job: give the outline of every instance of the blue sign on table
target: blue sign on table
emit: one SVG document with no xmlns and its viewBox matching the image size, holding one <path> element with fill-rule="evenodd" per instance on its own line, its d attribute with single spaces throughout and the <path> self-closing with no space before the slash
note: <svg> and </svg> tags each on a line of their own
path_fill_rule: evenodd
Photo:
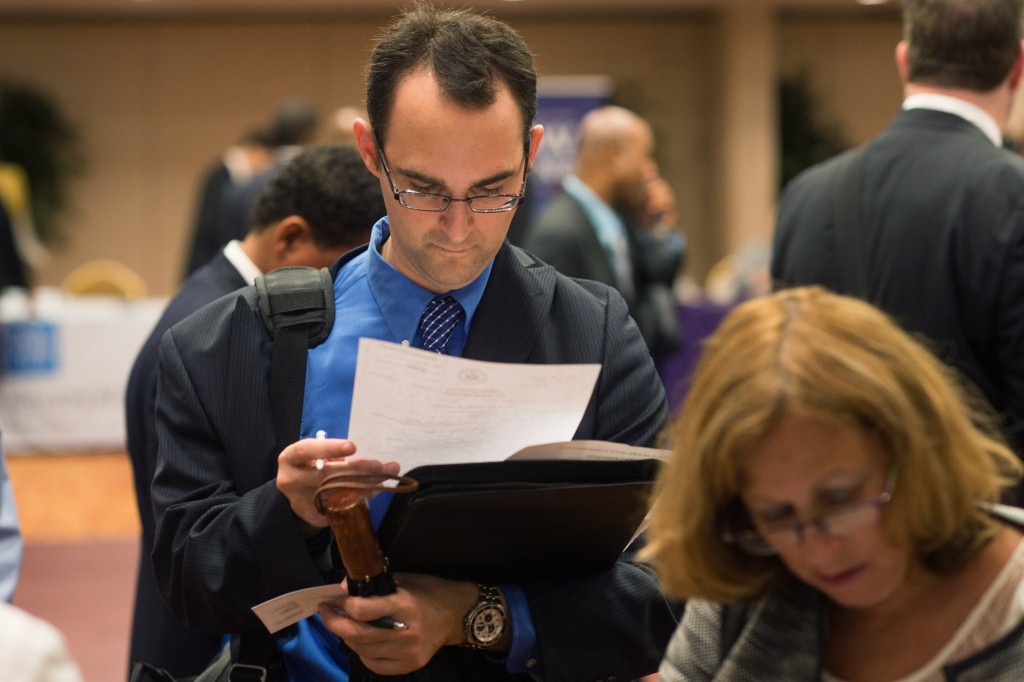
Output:
<svg viewBox="0 0 1024 682">
<path fill-rule="evenodd" d="M 58 329 L 56 322 L 42 321 L 7 322 L 0 327 L 0 354 L 3 360 L 3 373 L 8 375 L 56 373 L 59 365 Z"/>
</svg>

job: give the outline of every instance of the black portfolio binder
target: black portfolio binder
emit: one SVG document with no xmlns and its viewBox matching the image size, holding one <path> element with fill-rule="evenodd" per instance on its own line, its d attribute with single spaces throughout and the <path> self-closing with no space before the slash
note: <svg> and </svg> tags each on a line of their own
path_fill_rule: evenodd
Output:
<svg viewBox="0 0 1024 682">
<path fill-rule="evenodd" d="M 542 579 L 596 572 L 610 568 L 633 537 L 646 515 L 649 496 L 659 462 L 651 459 L 619 461 L 537 460 L 422 466 L 407 473 L 421 485 L 414 493 L 396 495 L 378 529 L 379 541 L 395 572 L 416 572 L 451 578 L 494 582 Z"/>
</svg>

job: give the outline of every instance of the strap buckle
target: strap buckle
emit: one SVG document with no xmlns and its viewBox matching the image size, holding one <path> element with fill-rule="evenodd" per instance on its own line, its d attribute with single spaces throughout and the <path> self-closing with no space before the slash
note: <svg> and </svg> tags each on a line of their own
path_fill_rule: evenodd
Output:
<svg viewBox="0 0 1024 682">
<path fill-rule="evenodd" d="M 239 663 L 235 663 L 230 667 L 228 678 L 229 682 L 267 682 L 267 669 L 264 667 Z"/>
</svg>

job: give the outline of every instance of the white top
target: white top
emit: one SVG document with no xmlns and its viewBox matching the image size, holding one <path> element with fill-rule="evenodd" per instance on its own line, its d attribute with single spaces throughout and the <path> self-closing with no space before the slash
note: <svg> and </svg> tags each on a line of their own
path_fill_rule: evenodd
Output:
<svg viewBox="0 0 1024 682">
<path fill-rule="evenodd" d="M 989 114 L 979 107 L 965 100 L 950 96 L 934 93 L 919 93 L 908 96 L 903 103 L 903 110 L 918 109 L 926 109 L 935 110 L 955 115 L 962 118 L 978 127 L 995 146 L 1001 147 L 1003 140 L 1001 131 L 997 123 Z"/>
<path fill-rule="evenodd" d="M 945 680 L 941 669 L 950 663 L 964 659 L 999 639 L 1019 623 L 1024 615 L 1024 540 L 1017 545 L 1010 558 L 957 630 L 943 648 L 929 661 L 916 671 L 893 682 L 941 682 Z M 845 682 L 824 670 L 821 682 Z"/>
<path fill-rule="evenodd" d="M 0 602 L 0 671 L 5 682 L 83 682 L 80 671 L 68 652 L 63 635 L 50 624 L 16 607 Z"/>
</svg>

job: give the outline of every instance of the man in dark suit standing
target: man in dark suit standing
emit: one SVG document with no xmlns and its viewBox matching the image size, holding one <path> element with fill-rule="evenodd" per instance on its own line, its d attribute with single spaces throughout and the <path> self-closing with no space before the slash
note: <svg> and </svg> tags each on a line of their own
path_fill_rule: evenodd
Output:
<svg viewBox="0 0 1024 682">
<path fill-rule="evenodd" d="M 508 25 L 473 12 L 416 5 L 391 24 L 375 48 L 367 74 L 367 120 L 354 122 L 358 148 L 384 193 L 388 216 L 375 224 L 369 245 L 332 265 L 335 323 L 325 342 L 309 351 L 299 440 L 279 451 L 275 444 L 268 377 L 271 347 L 252 286 L 212 304 L 170 329 L 162 339 L 157 419 L 160 452 L 153 490 L 158 534 L 153 556 L 159 584 L 173 609 L 194 625 L 220 632 L 260 631 L 251 606 L 293 590 L 340 581 L 327 520 L 313 506 L 314 492 L 330 471 L 392 470 L 382 462 L 352 459 L 359 445 L 346 439 L 358 339 L 375 338 L 482 360 L 524 363 L 601 363 L 603 370 L 575 437 L 652 445 L 667 415 L 664 392 L 643 341 L 620 295 L 603 284 L 573 281 L 505 241 L 506 234 L 544 130 L 536 125 L 536 75 L 528 47 Z M 633 679 L 655 671 L 676 620 L 651 570 L 623 556 L 612 569 L 584 577 L 555 575 L 525 584 L 480 585 L 425 575 L 400 574 L 396 594 L 365 598 L 347 595 L 273 637 L 265 653 L 278 658 L 292 679 L 342 679 L 360 669 L 393 676 L 421 669 L 433 679 Z M 438 305 L 452 323 L 440 340 L 422 328 Z M 469 615 L 492 614 L 490 637 L 481 638 Z M 386 615 L 405 627 L 383 630 L 366 623 Z"/>
<path fill-rule="evenodd" d="M 589 279 L 617 288 L 626 301 L 653 355 L 657 356 L 674 350 L 681 341 L 672 286 L 682 264 L 684 241 L 675 224 L 674 194 L 659 173 L 653 156 L 654 140 L 650 125 L 635 113 L 618 106 L 603 106 L 588 113 L 581 122 L 573 174 L 562 179 L 562 188 L 527 231 L 522 246 L 569 277 Z"/>
<path fill-rule="evenodd" d="M 267 134 L 260 130 L 254 130 L 245 134 L 239 142 L 227 149 L 219 160 L 208 169 L 202 177 L 186 262 L 185 278 L 206 264 L 221 250 L 228 240 L 221 240 L 219 227 L 223 220 L 225 198 L 233 187 L 243 186 L 255 175 L 262 173 L 270 167 L 272 160 L 272 145 Z"/>
<path fill-rule="evenodd" d="M 155 534 L 150 489 L 157 458 L 155 419 L 159 341 L 165 331 L 205 304 L 249 284 L 262 273 L 287 265 L 328 266 L 341 254 L 368 241 L 371 224 L 386 212 L 376 179 L 366 168 L 353 145 L 325 145 L 308 150 L 292 160 L 263 191 L 254 208 L 252 228 L 242 241 L 232 241 L 206 265 L 191 275 L 166 309 L 136 359 L 129 378 L 126 395 L 126 419 L 129 454 L 133 465 L 136 495 L 143 529 L 129 663 L 143 661 L 179 676 L 197 675 L 220 648 L 221 637 L 187 628 L 168 608 L 157 587 L 150 559 Z"/>
<path fill-rule="evenodd" d="M 1004 431 L 1020 454 L 1024 449 L 1024 160 L 1003 148 L 1001 133 L 1022 73 L 1021 0 L 904 0 L 904 38 L 896 48 L 896 63 L 906 91 L 903 109 L 887 129 L 857 152 L 848 152 L 808 170 L 788 184 L 780 201 L 770 273 L 778 287 L 820 283 L 841 293 L 860 294 L 895 317 L 906 329 L 929 336 L 937 353 L 977 385 L 1003 418 Z M 837 199 L 849 168 L 860 153 L 859 194 L 854 198 L 855 212 L 844 211 L 858 227 L 850 243 L 856 248 L 839 248 Z M 846 266 L 865 277 L 862 292 L 843 273 L 845 264 L 858 249 L 863 255 L 862 266 Z"/>
</svg>

